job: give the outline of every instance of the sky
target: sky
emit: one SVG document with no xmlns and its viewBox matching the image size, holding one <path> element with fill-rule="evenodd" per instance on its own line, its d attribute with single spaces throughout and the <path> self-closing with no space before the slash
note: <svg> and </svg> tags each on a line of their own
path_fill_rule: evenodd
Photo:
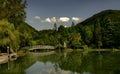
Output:
<svg viewBox="0 0 120 74">
<path fill-rule="evenodd" d="M 56 23 L 57 23 L 58 28 L 61 25 L 65 25 L 63 26 L 67 27 L 71 26 L 72 22 L 74 22 L 76 24 L 83 21 L 88 18 L 104 10 L 110 10 L 108 9 L 116 10 L 120 10 L 120 0 L 27 0 L 27 8 L 25 10 L 27 14 L 27 17 L 25 21 L 30 25 L 37 30 L 52 29 L 53 29 L 53 24 Z"/>
</svg>

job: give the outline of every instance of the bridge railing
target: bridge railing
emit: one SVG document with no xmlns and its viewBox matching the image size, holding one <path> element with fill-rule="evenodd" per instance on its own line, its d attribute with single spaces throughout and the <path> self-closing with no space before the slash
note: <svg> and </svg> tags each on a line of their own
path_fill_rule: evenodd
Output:
<svg viewBox="0 0 120 74">
<path fill-rule="evenodd" d="M 56 47 L 55 46 L 43 45 L 36 45 L 34 46 L 28 46 L 21 48 L 23 49 L 27 49 L 31 50 L 38 49 L 55 49 Z"/>
</svg>

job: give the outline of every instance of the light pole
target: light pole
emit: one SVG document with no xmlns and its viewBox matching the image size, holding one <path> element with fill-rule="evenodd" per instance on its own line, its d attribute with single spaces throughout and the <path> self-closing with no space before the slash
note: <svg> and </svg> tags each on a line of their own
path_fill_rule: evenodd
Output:
<svg viewBox="0 0 120 74">
<path fill-rule="evenodd" d="M 9 48 L 11 47 L 7 46 L 7 50 L 8 56 L 8 69 L 9 71 L 9 66 L 10 62 L 9 64 L 10 58 L 10 52 Z"/>
</svg>

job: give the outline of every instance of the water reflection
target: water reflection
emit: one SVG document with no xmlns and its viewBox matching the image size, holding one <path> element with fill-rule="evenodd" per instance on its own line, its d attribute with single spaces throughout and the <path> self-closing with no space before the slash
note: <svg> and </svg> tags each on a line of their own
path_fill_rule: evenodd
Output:
<svg viewBox="0 0 120 74">
<path fill-rule="evenodd" d="M 31 54 L 24 57 L 20 57 L 15 61 L 11 61 L 10 63 L 10 67 L 9 71 L 7 68 L 7 64 L 4 64 L 0 65 L 0 74 L 120 74 L 120 56 L 120 52 L 115 52 L 117 53 L 112 54 L 109 52 L 103 52 L 99 53 L 95 52 L 87 53 L 89 54 L 85 55 L 81 52 L 80 52 L 76 51 L 78 52 L 73 52 L 65 53 L 67 52 L 57 53 L 47 56 L 31 56 Z"/>
<path fill-rule="evenodd" d="M 70 71 L 66 71 L 61 69 L 57 63 L 45 62 L 47 63 L 40 62 L 38 61 L 36 62 L 27 69 L 25 70 L 26 74 L 77 74 L 79 73 L 75 72 L 74 73 Z M 87 74 L 86 72 L 85 74 Z"/>
</svg>

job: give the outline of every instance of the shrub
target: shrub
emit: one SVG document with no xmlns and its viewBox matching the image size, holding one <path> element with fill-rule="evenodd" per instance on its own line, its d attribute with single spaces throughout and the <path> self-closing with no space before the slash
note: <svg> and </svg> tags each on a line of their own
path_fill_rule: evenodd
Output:
<svg viewBox="0 0 120 74">
<path fill-rule="evenodd" d="M 89 49 L 87 45 L 84 45 L 83 48 L 83 53 L 86 54 L 89 52 Z"/>
</svg>

